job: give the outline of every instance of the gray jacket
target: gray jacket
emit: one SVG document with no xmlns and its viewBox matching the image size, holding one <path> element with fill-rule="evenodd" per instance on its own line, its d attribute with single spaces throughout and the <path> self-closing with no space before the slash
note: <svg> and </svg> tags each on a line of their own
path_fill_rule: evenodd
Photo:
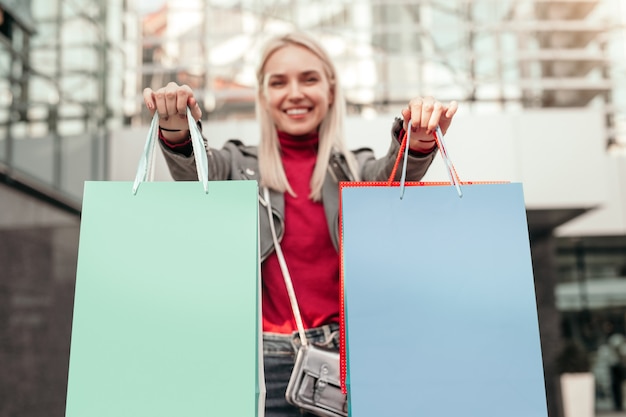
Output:
<svg viewBox="0 0 626 417">
<path fill-rule="evenodd" d="M 230 140 L 220 149 L 207 148 L 209 167 L 209 180 L 259 180 L 257 146 L 246 146 L 238 140 Z M 339 194 L 338 182 L 352 180 L 342 155 L 337 153 L 332 155 L 322 192 L 322 198 L 331 237 L 335 248 L 339 248 L 338 237 Z M 402 119 L 396 118 L 393 124 L 391 142 L 387 155 L 376 160 L 372 150 L 365 148 L 353 151 L 357 161 L 362 181 L 383 181 L 388 179 L 393 168 L 400 146 L 398 135 L 402 126 Z M 197 180 L 197 176 L 194 155 L 187 156 L 174 152 L 161 144 L 162 149 L 172 177 L 176 180 Z M 260 191 L 259 200 L 260 252 L 262 261 L 273 251 L 273 242 L 264 200 Z M 410 155 L 407 167 L 407 181 L 418 181 L 423 177 L 435 157 L 435 151 L 427 155 L 421 156 Z M 284 198 L 282 193 L 270 190 L 270 196 L 274 222 L 279 241 L 282 240 L 284 225 Z M 400 169 L 397 170 L 396 179 L 400 178 Z"/>
</svg>

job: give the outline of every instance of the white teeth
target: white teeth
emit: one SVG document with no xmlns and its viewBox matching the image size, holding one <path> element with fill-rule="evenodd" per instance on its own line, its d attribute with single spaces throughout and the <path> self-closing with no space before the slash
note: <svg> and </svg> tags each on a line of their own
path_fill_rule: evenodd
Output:
<svg viewBox="0 0 626 417">
<path fill-rule="evenodd" d="M 297 115 L 304 114 L 308 112 L 308 109 L 289 109 L 285 112 L 289 115 Z"/>
</svg>

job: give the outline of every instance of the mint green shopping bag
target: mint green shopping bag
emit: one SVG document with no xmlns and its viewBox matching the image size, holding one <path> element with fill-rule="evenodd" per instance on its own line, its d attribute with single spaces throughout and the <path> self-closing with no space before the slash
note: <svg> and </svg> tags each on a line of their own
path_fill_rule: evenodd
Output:
<svg viewBox="0 0 626 417">
<path fill-rule="evenodd" d="M 66 417 L 263 416 L 264 390 L 260 342 L 260 284 L 258 268 L 258 189 L 255 181 L 216 181 L 204 186 L 198 182 L 143 182 L 139 178 L 134 187 L 132 182 L 87 182 L 84 190 L 68 382 Z M 206 161 L 199 161 L 199 171 L 206 179 Z M 142 165 L 149 159 L 151 143 L 147 143 Z M 148 142 L 153 141 L 156 127 L 153 122 Z"/>
</svg>

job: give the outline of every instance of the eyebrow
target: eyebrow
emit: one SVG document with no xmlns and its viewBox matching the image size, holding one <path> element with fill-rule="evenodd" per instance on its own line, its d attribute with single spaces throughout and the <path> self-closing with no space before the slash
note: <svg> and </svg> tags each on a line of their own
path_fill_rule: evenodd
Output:
<svg viewBox="0 0 626 417">
<path fill-rule="evenodd" d="M 300 76 L 317 75 L 321 75 L 320 71 L 316 70 L 306 70 L 297 74 Z M 287 75 L 283 73 L 270 73 L 266 75 L 268 78 L 277 77 L 283 77 Z"/>
</svg>

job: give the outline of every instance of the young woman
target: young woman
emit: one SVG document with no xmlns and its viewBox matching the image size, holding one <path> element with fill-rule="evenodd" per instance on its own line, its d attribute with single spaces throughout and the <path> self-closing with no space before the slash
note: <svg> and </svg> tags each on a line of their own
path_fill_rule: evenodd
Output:
<svg viewBox="0 0 626 417">
<path fill-rule="evenodd" d="M 238 141 L 229 141 L 220 149 L 208 149 L 210 180 L 257 179 L 261 187 L 268 187 L 276 230 L 293 283 L 307 336 L 311 342 L 337 348 L 339 312 L 338 201 L 338 180 L 386 180 L 391 173 L 404 131 L 410 128 L 407 180 L 420 180 L 433 160 L 436 148 L 431 134 L 438 124 L 445 134 L 457 109 L 455 101 L 447 106 L 430 97 L 412 99 L 393 124 L 389 151 L 382 159 L 376 159 L 370 150 L 351 152 L 346 149 L 343 131 L 345 104 L 335 68 L 325 50 L 310 36 L 300 33 L 292 33 L 269 40 L 264 49 L 257 72 L 258 92 L 256 99 L 257 116 L 261 133 L 259 146 L 246 146 Z M 266 417 L 303 416 L 302 412 L 285 401 L 285 391 L 299 344 L 298 334 L 287 291 L 275 251 L 264 201 L 260 199 L 260 220 L 262 271 L 262 311 L 266 384 Z M 146 88 L 143 94 L 147 109 L 159 113 L 161 145 L 172 176 L 177 180 L 193 180 L 197 178 L 186 118 L 186 107 L 190 108 L 194 119 L 201 120 L 201 111 L 190 87 L 170 83 L 157 90 Z"/>
</svg>

